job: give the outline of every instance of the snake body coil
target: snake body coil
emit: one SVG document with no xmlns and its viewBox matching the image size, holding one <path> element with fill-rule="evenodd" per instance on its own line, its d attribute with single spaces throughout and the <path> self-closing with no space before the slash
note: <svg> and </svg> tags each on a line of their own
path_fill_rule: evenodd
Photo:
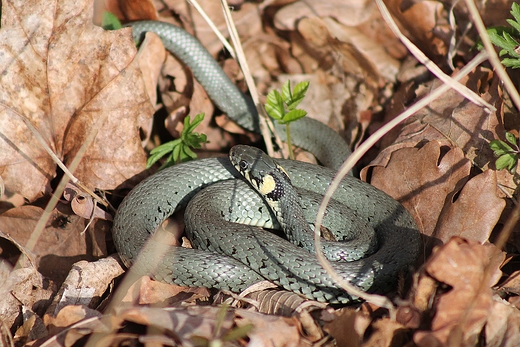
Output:
<svg viewBox="0 0 520 347">
<path fill-rule="evenodd" d="M 337 287 L 308 250 L 302 249 L 267 232 L 229 222 L 245 218 L 254 223 L 271 218 L 266 203 L 246 184 L 226 157 L 199 160 L 174 166 L 157 173 L 137 185 L 122 202 L 115 217 L 113 231 L 114 241 L 124 263 L 128 266 L 132 265 L 149 237 L 167 217 L 188 204 L 185 215 L 188 236 L 195 237 L 192 241 L 198 249 L 174 248 L 155 269 L 146 260 L 151 258 L 151 254 L 141 254 L 140 271 L 151 271 L 156 279 L 187 286 L 202 286 L 239 291 L 263 279 L 268 279 L 287 289 L 300 293 L 312 299 L 331 302 L 348 302 L 353 299 Z M 362 289 L 373 291 L 388 291 L 395 285 L 398 272 L 405 270 L 415 261 L 420 243 L 417 228 L 412 218 L 400 204 L 384 193 L 354 177 L 346 177 L 334 196 L 334 200 L 349 206 L 352 212 L 374 229 L 379 249 L 365 258 L 350 262 L 334 262 L 334 268 L 345 278 Z M 236 87 L 219 72 L 214 71 L 216 64 L 196 39 L 177 28 L 169 32 L 170 25 L 157 22 L 132 22 L 136 37 L 145 31 L 157 32 L 169 50 L 169 41 L 184 40 L 188 42 L 175 44 L 183 49 L 189 46 L 188 53 L 173 52 L 190 66 L 211 97 L 226 100 L 243 96 L 228 91 Z M 304 147 L 324 155 L 320 160 L 336 168 L 343 160 L 348 148 L 338 137 L 321 134 L 321 128 L 332 130 L 325 126 L 301 122 Z M 287 172 L 296 188 L 323 194 L 334 176 L 335 171 L 319 166 L 293 161 L 280 160 L 280 164 Z M 216 103 L 229 114 L 242 114 L 243 107 L 252 110 L 245 97 L 246 102 L 231 103 L 237 107 Z M 208 55 L 213 63 L 202 63 L 199 54 Z M 209 76 L 216 76 L 217 83 L 202 83 Z M 255 130 L 255 114 L 247 113 L 253 125 L 250 129 Z M 333 142 L 323 144 L 308 135 Z M 225 90 L 230 95 L 220 95 L 218 90 Z M 354 247 L 352 253 L 356 253 L 358 248 Z M 337 152 L 329 149 L 338 148 Z"/>
</svg>

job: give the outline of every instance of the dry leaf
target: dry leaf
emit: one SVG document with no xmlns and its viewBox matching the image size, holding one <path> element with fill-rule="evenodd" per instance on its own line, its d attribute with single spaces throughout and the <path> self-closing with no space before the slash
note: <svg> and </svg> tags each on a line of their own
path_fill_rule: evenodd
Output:
<svg viewBox="0 0 520 347">
<path fill-rule="evenodd" d="M 270 316 L 258 313 L 241 310 L 237 310 L 235 320 L 238 327 L 242 327 L 249 324 L 253 325 L 253 330 L 248 333 L 249 343 L 253 346 L 271 346 L 276 347 L 289 346 L 301 346 L 306 344 L 300 333 L 300 325 L 297 319 L 293 318 L 274 316 Z"/>
<path fill-rule="evenodd" d="M 393 151 L 404 146 L 413 147 L 420 143 L 435 140 L 450 147 L 459 147 L 463 152 L 465 156 L 483 170 L 487 168 L 490 161 L 494 162 L 495 158 L 489 146 L 489 141 L 498 138 L 498 134 L 503 133 L 503 129 L 498 113 L 489 113 L 484 109 L 468 101 L 456 91 L 452 89 L 402 123 L 401 127 L 397 128 L 383 139 L 382 147 L 384 148 L 375 164 L 385 165 Z M 488 69 L 478 68 L 460 81 L 460 82 L 479 94 L 485 101 L 493 105 L 500 102 L 500 90 L 498 78 L 494 77 Z M 420 87 L 415 90 L 417 97 L 423 97 L 427 95 L 441 83 L 436 80 Z M 396 108 L 395 113 L 401 112 Z M 399 102 L 404 104 L 407 100 Z"/>
<path fill-rule="evenodd" d="M 174 308 L 166 309 L 146 307 L 137 307 L 124 310 L 118 310 L 117 320 L 124 320 L 157 329 L 160 331 L 166 332 L 167 336 L 174 336 L 180 340 L 182 345 L 191 345 L 193 337 L 201 338 L 211 341 L 221 336 L 215 336 L 216 326 L 219 323 L 221 335 L 233 327 L 233 313 L 229 311 L 225 313 L 223 319 L 217 323 L 216 318 L 222 308 L 212 307 L 193 306 L 185 308 Z"/>
<path fill-rule="evenodd" d="M 449 43 L 447 38 L 452 34 L 445 12 L 445 5 L 440 1 L 413 1 L 391 0 L 385 0 L 385 4 L 394 18 L 406 31 L 406 36 L 416 44 L 425 54 L 436 57 L 444 56 L 448 51 L 448 47 Z"/>
<path fill-rule="evenodd" d="M 51 297 L 56 289 L 54 285 L 45 280 L 37 270 L 31 253 L 26 251 L 23 246 L 0 231 L 0 247 L 1 251 L 0 268 L 0 296 L 3 298 L 0 301 L 0 316 L 3 323 L 10 329 L 22 310 L 40 312 L 50 303 Z M 32 325 L 27 329 L 30 332 Z"/>
<path fill-rule="evenodd" d="M 80 305 L 92 309 L 97 308 L 103 297 L 107 294 L 107 290 L 116 278 L 124 273 L 123 266 L 118 256 L 113 257 L 111 256 L 94 262 L 80 261 L 74 264 L 67 277 L 56 294 L 51 305 L 47 309 L 44 317 L 46 321 L 53 320 L 64 307 L 75 305 Z"/>
<path fill-rule="evenodd" d="M 62 331 L 66 329 L 66 328 L 83 320 L 95 317 L 100 317 L 102 314 L 95 310 L 82 305 L 73 305 L 71 304 L 61 308 L 55 315 L 46 314 L 44 318 L 45 318 L 45 323 L 49 328 L 49 333 L 53 335 L 57 334 Z"/>
<path fill-rule="evenodd" d="M 490 235 L 497 223 L 507 203 L 499 195 L 496 177 L 496 172 L 491 170 L 486 170 L 485 172 L 474 177 L 467 182 L 454 201 L 453 196 L 455 192 L 449 196 L 439 218 L 434 232 L 432 236 L 441 241 L 446 242 L 453 236 L 458 236 L 469 239 L 476 240 L 482 243 L 488 240 Z"/>
<path fill-rule="evenodd" d="M 56 210 L 52 214 L 50 224 L 46 226 L 33 251 L 35 255 L 35 260 L 39 272 L 59 284 L 65 279 L 73 263 L 82 259 L 94 260 L 93 254 L 88 254 L 89 249 L 92 253 L 92 249 L 87 242 L 97 237 L 88 240 L 83 233 L 85 226 L 85 219 L 74 215 L 65 215 Z M 3 230 L 19 243 L 26 244 L 30 238 L 39 219 L 41 218 L 43 210 L 41 208 L 33 206 L 23 206 L 6 211 L 0 217 L 0 230 Z M 99 230 L 94 227 L 93 235 Z M 102 231 L 104 240 L 104 229 Z"/>
<path fill-rule="evenodd" d="M 190 302 L 194 302 L 198 299 L 206 299 L 210 297 L 208 289 L 202 287 L 192 288 L 174 285 L 152 280 L 147 276 L 143 276 L 130 287 L 122 301 L 123 302 L 132 303 L 136 303 L 140 305 L 153 305 L 157 307 L 168 306 L 173 306 L 181 302 L 187 303 Z"/>
<path fill-rule="evenodd" d="M 410 342 L 409 334 L 408 330 L 401 324 L 389 318 L 384 318 L 373 322 L 372 326 L 371 326 L 374 330 L 369 337 L 363 344 L 362 346 L 369 347 L 376 346 L 381 347 L 404 346 Z"/>
<path fill-rule="evenodd" d="M 499 347 L 497 346 L 511 347 L 520 345 L 520 313 L 518 309 L 495 297 L 495 301 L 493 302 L 493 306 L 485 328 L 486 344 L 487 347 Z"/>
<path fill-rule="evenodd" d="M 324 330 L 334 337 L 338 344 L 338 346 L 350 346 L 354 347 L 361 346 L 366 331 L 370 326 L 371 320 L 368 314 L 364 312 L 358 312 L 348 308 L 343 308 L 334 313 L 332 316 L 327 312 L 323 312 L 321 319 L 325 321 Z"/>
<path fill-rule="evenodd" d="M 505 254 L 492 245 L 482 246 L 478 242 L 454 237 L 448 243 L 437 250 L 424 266 L 426 273 L 441 283 L 449 285 L 451 289 L 436 299 L 436 310 L 431 325 L 431 331 L 417 331 L 414 335 L 414 341 L 420 346 L 475 345 L 493 307 L 491 286 L 493 286 L 500 277 L 501 273 L 497 268 L 502 264 Z"/>
<path fill-rule="evenodd" d="M 47 337 L 48 332 L 45 326 L 41 317 L 28 307 L 22 306 L 22 316 L 23 324 L 17 329 L 13 338 L 16 345 L 23 345 L 27 342 Z"/>
<path fill-rule="evenodd" d="M 23 122 L 22 117 L 31 122 L 54 151 L 67 165 L 71 163 L 93 128 L 100 126 L 96 139 L 87 151 L 75 175 L 88 186 L 111 190 L 144 169 L 145 159 L 138 134 L 139 127 L 146 123 L 153 112 L 136 62 L 134 43 L 128 30 L 108 32 L 92 24 L 93 7 L 91 1 L 57 2 L 47 1 L 24 1 L 23 6 L 9 5 L 2 7 L 0 70 L 1 74 L 0 102 L 3 106 L 0 110 L 0 172 L 8 190 L 20 193 L 31 201 L 46 191 L 46 187 L 55 174 L 55 165 Z"/>
<path fill-rule="evenodd" d="M 471 162 L 465 158 L 460 148 L 442 148 L 437 141 L 430 141 L 421 148 L 401 148 L 392 153 L 389 161 L 386 167 L 378 166 L 364 168 L 362 172 L 362 177 L 367 177 L 369 168 L 370 170 L 371 184 L 384 191 L 403 204 L 408 211 L 412 214 L 422 234 L 428 236 L 432 235 L 442 210 L 446 202 L 446 197 L 467 180 L 471 167 Z"/>
</svg>

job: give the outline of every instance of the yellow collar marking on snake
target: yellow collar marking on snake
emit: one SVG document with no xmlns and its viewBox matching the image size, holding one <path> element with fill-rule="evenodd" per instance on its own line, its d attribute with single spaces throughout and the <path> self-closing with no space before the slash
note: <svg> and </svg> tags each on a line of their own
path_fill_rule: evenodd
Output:
<svg viewBox="0 0 520 347">
<path fill-rule="evenodd" d="M 262 195 L 266 196 L 274 190 L 276 189 L 276 182 L 272 175 L 269 174 L 264 176 L 262 182 L 258 185 L 258 190 Z"/>
</svg>

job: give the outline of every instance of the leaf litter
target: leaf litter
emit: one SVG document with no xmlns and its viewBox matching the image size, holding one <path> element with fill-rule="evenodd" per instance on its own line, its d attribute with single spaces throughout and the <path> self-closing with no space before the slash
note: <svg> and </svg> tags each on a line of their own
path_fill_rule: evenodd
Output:
<svg viewBox="0 0 520 347">
<path fill-rule="evenodd" d="M 373 346 L 514 346 L 520 344 L 518 304 L 518 231 L 514 228 L 506 253 L 492 244 L 514 208 L 510 196 L 516 191 L 517 173 L 496 172 L 489 141 L 504 138 L 507 130 L 518 136 L 517 115 L 493 70 L 481 66 L 460 82 L 498 109 L 490 114 L 451 90 L 392 131 L 365 157 L 360 176 L 402 202 L 417 221 L 425 243 L 424 252 L 410 277 L 404 277 L 398 293 L 389 294 L 398 309 L 395 319 L 370 303 L 342 308 L 305 305 L 298 296 L 284 295 L 284 301 L 298 302 L 289 318 L 250 311 L 259 306 L 255 299 L 232 296 L 223 300 L 234 306 L 206 306 L 212 302 L 212 291 L 166 285 L 143 277 L 131 286 L 118 285 L 121 268 L 113 252 L 108 222 L 97 220 L 84 232 L 91 207 L 76 213 L 65 201 L 56 209 L 34 251 L 25 248 L 60 173 L 23 122 L 29 120 L 61 160 L 69 166 L 97 120 L 106 119 L 93 144 L 87 151 L 75 175 L 89 187 L 112 191 L 117 198 L 144 176 L 145 152 L 163 142 L 167 134 L 178 135 L 179 125 L 188 114 L 214 114 L 213 106 L 190 72 L 165 52 L 156 38 L 149 34 L 138 54 L 128 29 L 106 32 L 92 24 L 93 17 L 99 19 L 99 7 L 94 11 L 89 2 L 55 1 L 3 1 L 0 35 L 0 65 L 2 72 L 0 122 L 0 171 L 4 204 L 0 216 L 2 319 L 1 339 L 7 345 L 82 345 L 91 337 L 90 345 L 115 345 L 137 340 L 146 345 L 265 345 L 298 346 L 304 345 Z M 308 112 L 341 132 L 354 146 L 441 83 L 404 61 L 414 61 L 387 27 L 373 1 L 291 2 L 244 3 L 236 0 L 234 16 L 254 78 L 262 96 L 286 81 L 312 80 Z M 437 64 L 447 71 L 446 56 L 456 57 L 455 72 L 472 53 L 469 49 L 478 36 L 463 30 L 471 25 L 464 3 L 386 1 L 386 5 L 412 41 Z M 104 4 L 123 19 L 159 19 L 175 23 L 198 35 L 214 56 L 224 57 L 223 67 L 243 89 L 242 75 L 233 60 L 221 54 L 222 46 L 191 6 L 173 0 L 155 4 L 143 1 L 129 13 L 110 1 Z M 220 153 L 230 146 L 256 138 L 250 134 L 233 135 L 216 126 L 209 116 L 203 131 L 211 142 L 205 150 Z M 487 25 L 502 25 L 509 16 L 510 1 L 499 1 L 480 10 Z M 225 34 L 224 20 L 214 1 L 200 2 Z M 269 299 L 266 312 L 275 311 L 280 299 Z M 13 206 L 15 194 L 26 200 Z M 215 123 L 226 124 L 221 114 Z M 152 128 L 150 119 L 159 110 Z"/>
</svg>

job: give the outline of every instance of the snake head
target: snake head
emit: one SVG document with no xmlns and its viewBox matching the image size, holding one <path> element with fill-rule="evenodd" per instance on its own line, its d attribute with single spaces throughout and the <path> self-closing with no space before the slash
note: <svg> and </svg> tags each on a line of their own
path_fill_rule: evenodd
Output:
<svg viewBox="0 0 520 347">
<path fill-rule="evenodd" d="M 261 150 L 250 146 L 242 145 L 238 145 L 231 148 L 229 155 L 230 160 L 239 173 L 263 196 L 267 199 L 273 201 L 278 201 L 283 197 L 288 186 L 291 186 L 290 178 L 286 172 L 276 161 Z"/>
</svg>

